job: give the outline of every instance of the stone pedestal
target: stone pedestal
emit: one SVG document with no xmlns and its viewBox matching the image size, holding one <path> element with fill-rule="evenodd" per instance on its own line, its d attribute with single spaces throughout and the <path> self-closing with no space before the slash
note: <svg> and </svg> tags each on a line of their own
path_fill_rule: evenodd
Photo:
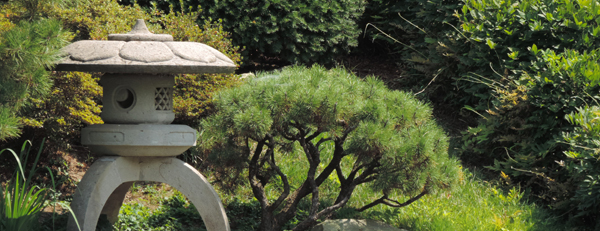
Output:
<svg viewBox="0 0 600 231">
<path fill-rule="evenodd" d="M 118 213 L 126 193 L 134 181 L 151 181 L 169 184 L 184 194 L 195 206 L 202 218 L 208 231 L 230 231 L 229 223 L 224 209 L 216 192 L 203 176 L 196 169 L 182 161 L 172 157 L 131 157 L 107 156 L 99 159 L 88 170 L 79 184 L 71 205 L 79 225 L 83 231 L 94 231 L 101 214 L 106 214 L 110 222 L 114 223 L 118 217 Z M 67 231 L 78 231 L 76 221 L 72 216 L 68 223 Z"/>
</svg>

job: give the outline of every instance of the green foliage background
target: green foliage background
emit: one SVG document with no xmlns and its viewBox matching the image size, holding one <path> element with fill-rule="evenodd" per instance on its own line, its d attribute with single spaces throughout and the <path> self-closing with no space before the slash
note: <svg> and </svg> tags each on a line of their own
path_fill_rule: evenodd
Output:
<svg viewBox="0 0 600 231">
<path fill-rule="evenodd" d="M 136 3 L 150 7 L 154 6 L 167 11 L 169 5 L 176 6 L 176 10 L 183 3 L 184 7 L 194 11 L 202 9 L 200 20 L 222 20 L 224 30 L 230 33 L 233 44 L 242 48 L 242 54 L 245 64 L 251 65 L 250 61 L 277 61 L 287 63 L 310 63 L 333 64 L 336 58 L 349 53 L 351 47 L 356 47 L 358 43 L 357 39 L 362 31 L 356 23 L 361 16 L 367 3 L 363 0 L 302 0 L 298 1 L 276 0 L 227 0 L 223 1 L 201 0 L 143 0 Z M 122 4 L 132 4 L 133 0 L 124 0 Z"/>
<path fill-rule="evenodd" d="M 564 143 L 563 135 L 574 129 L 574 125 L 564 119 L 566 115 L 576 112 L 578 107 L 598 104 L 598 69 L 597 48 L 600 42 L 598 35 L 600 31 L 600 4 L 596 1 L 514 0 L 503 1 L 497 0 L 410 1 L 381 1 L 381 5 L 369 5 L 366 15 L 373 19 L 373 24 L 397 39 L 383 38 L 393 43 L 406 62 L 414 68 L 412 74 L 420 77 L 410 78 L 421 89 L 433 80 L 426 92 L 433 101 L 451 103 L 458 111 L 462 107 L 482 117 L 478 124 L 463 134 L 462 157 L 465 162 L 476 165 L 486 165 L 492 170 L 511 176 L 511 182 L 527 189 L 534 200 L 543 201 L 562 214 L 579 215 L 583 223 L 594 223 L 595 212 L 585 206 L 590 204 L 574 197 L 585 179 L 568 168 L 569 164 L 581 165 L 580 161 L 566 156 L 564 152 L 574 147 Z"/>
</svg>

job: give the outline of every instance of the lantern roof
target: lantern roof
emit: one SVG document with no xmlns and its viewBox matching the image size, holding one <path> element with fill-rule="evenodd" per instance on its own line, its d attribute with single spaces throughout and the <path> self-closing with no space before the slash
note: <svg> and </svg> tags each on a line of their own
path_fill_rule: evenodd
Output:
<svg viewBox="0 0 600 231">
<path fill-rule="evenodd" d="M 108 40 L 83 40 L 72 43 L 63 49 L 67 56 L 56 65 L 55 71 L 105 72 L 110 73 L 130 73 L 163 74 L 204 73 L 233 73 L 237 67 L 232 60 L 217 50 L 205 44 L 194 42 L 174 42 L 172 36 L 167 34 L 153 34 L 147 28 L 143 20 L 138 19 L 135 25 L 128 34 L 108 34 Z"/>
</svg>

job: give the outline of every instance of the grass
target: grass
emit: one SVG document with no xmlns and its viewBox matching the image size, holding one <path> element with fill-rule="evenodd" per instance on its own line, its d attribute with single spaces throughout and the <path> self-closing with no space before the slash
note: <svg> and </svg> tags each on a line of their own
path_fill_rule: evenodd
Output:
<svg viewBox="0 0 600 231">
<path fill-rule="evenodd" d="M 517 188 L 505 190 L 492 183 L 484 181 L 477 175 L 466 169 L 461 169 L 460 184 L 454 186 L 452 190 L 428 195 L 407 207 L 395 208 L 380 205 L 361 213 L 352 210 L 380 197 L 367 186 L 358 187 L 348 205 L 332 218 L 353 218 L 379 220 L 396 227 L 413 231 L 422 230 L 567 230 L 574 229 L 552 215 L 546 209 L 524 201 L 522 192 Z M 142 204 L 150 202 L 161 204 L 153 211 L 134 200 L 125 204 L 121 211 L 118 230 L 134 230 L 141 228 L 145 230 L 203 230 L 198 215 L 193 206 L 188 203 L 180 193 L 164 194 L 174 189 L 165 186 L 145 185 L 133 187 L 134 197 L 139 194 Z M 228 195 L 217 189 L 226 208 L 232 229 L 237 231 L 256 230 L 260 219 L 260 208 L 258 203 L 253 197 L 250 187 L 243 185 Z M 280 155 L 278 159 L 281 169 L 288 174 L 292 185 L 300 185 L 305 169 L 299 164 L 303 157 L 298 151 Z M 335 190 L 339 184 L 336 177 L 330 177 L 321 191 L 323 197 L 321 203 L 324 207 L 335 198 Z M 309 203 L 300 205 L 300 210 L 297 217 L 286 226 L 292 227 L 307 215 Z M 268 194 L 274 199 L 280 188 L 276 185 L 267 188 Z M 402 202 L 407 196 L 397 195 L 396 199 Z M 169 227 L 179 227 L 176 229 L 169 229 Z M 174 199 L 178 203 L 171 203 Z"/>
<path fill-rule="evenodd" d="M 426 196 L 409 206 L 401 208 L 394 208 L 381 205 L 361 213 L 355 212 L 351 207 L 358 207 L 377 197 L 366 187 L 358 188 L 351 201 L 346 208 L 339 211 L 334 218 L 353 218 L 379 220 L 396 227 L 413 231 L 424 230 L 540 230 L 548 231 L 557 230 L 572 230 L 573 228 L 552 215 L 545 209 L 521 200 L 524 193 L 515 188 L 506 192 L 490 183 L 483 181 L 467 170 L 463 170 L 463 180 L 449 192 L 443 192 Z M 205 230 L 202 225 L 200 217 L 193 206 L 188 203 L 182 194 L 171 188 L 163 188 L 159 186 L 163 190 L 156 190 L 157 186 L 147 185 L 138 187 L 135 192 L 152 191 L 142 197 L 141 203 L 135 200 L 130 201 L 122 207 L 117 230 Z M 250 190 L 246 187 L 241 187 L 233 194 L 221 195 L 233 230 L 238 231 L 256 230 L 260 217 L 260 210 L 258 202 L 252 198 Z M 297 219 L 289 223 L 288 228 L 300 221 L 308 208 L 308 204 L 302 207 Z M 149 200 L 160 204 L 154 209 L 145 205 Z M 165 191 L 170 192 L 170 196 L 163 197 Z M 407 198 L 400 196 L 396 198 L 401 201 Z M 326 199 L 321 203 L 327 203 Z"/>
<path fill-rule="evenodd" d="M 515 188 L 505 192 L 490 183 L 482 181 L 467 170 L 463 170 L 464 179 L 450 191 L 426 196 L 409 206 L 402 208 L 395 208 L 379 206 L 359 214 L 351 212 L 339 212 L 338 218 L 361 218 L 379 220 L 394 226 L 411 230 L 519 230 L 568 230 L 569 228 L 546 210 L 522 200 L 524 194 Z M 350 205 L 361 204 L 370 197 L 368 188 L 358 193 Z"/>
</svg>

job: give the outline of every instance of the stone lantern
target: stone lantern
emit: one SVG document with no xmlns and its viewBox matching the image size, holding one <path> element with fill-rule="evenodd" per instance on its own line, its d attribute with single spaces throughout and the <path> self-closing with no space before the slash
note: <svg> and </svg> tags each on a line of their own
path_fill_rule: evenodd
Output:
<svg viewBox="0 0 600 231">
<path fill-rule="evenodd" d="M 217 231 L 230 230 L 228 220 L 218 195 L 204 177 L 194 167 L 174 158 L 196 144 L 196 131 L 185 125 L 170 125 L 174 119 L 173 100 L 174 75 L 184 73 L 232 73 L 236 67 L 232 61 L 220 52 L 204 44 L 192 42 L 174 42 L 171 35 L 150 33 L 143 20 L 139 20 L 128 34 L 110 34 L 107 40 L 86 40 L 73 43 L 65 48 L 67 57 L 58 64 L 55 71 L 64 71 L 103 72 L 100 83 L 103 87 L 103 109 L 101 116 L 105 124 L 91 125 L 81 130 L 81 142 L 93 152 L 102 156 L 88 170 L 79 184 L 71 205 L 78 223 L 83 231 L 94 231 L 101 214 L 106 214 L 109 221 L 113 223 L 117 220 L 120 207 L 128 190 L 135 181 L 152 181 L 166 183 L 181 191 L 196 207 L 209 231 Z M 73 218 L 70 218 L 67 230 L 78 230 Z"/>
</svg>

